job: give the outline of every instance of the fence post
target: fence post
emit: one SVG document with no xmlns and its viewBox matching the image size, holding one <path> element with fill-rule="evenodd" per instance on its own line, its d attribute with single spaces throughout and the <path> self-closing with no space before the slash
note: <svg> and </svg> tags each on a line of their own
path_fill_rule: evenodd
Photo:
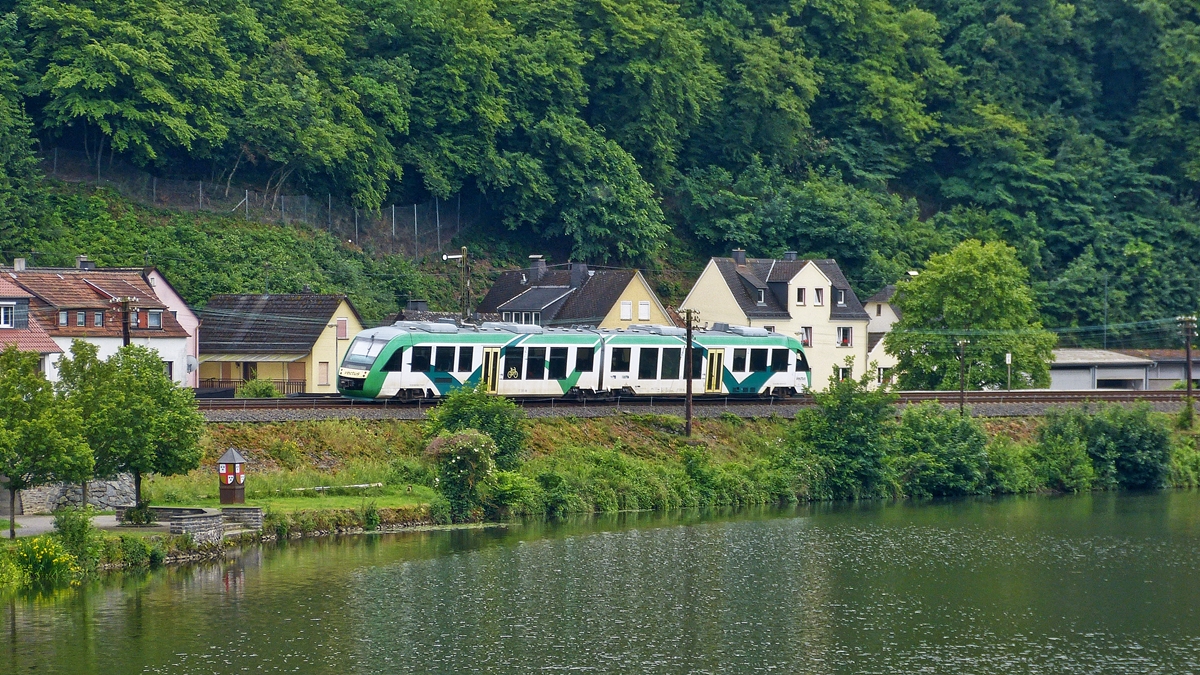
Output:
<svg viewBox="0 0 1200 675">
<path fill-rule="evenodd" d="M 157 200 L 156 191 L 156 176 L 152 176 L 152 204 L 156 204 Z"/>
<path fill-rule="evenodd" d="M 249 211 L 250 205 L 248 193 L 248 188 L 245 191 L 245 200 L 244 198 L 245 206 L 245 216 L 248 221 L 250 217 Z"/>
<path fill-rule="evenodd" d="M 440 200 L 435 195 L 435 214 L 437 238 L 437 244 L 438 252 L 442 252 L 442 247 L 440 227 Z"/>
<path fill-rule="evenodd" d="M 357 245 L 359 242 L 359 233 L 358 212 L 357 207 L 354 207 L 354 223 L 355 227 L 354 242 Z"/>
<path fill-rule="evenodd" d="M 419 256 L 418 249 L 418 227 L 417 204 L 414 202 L 413 207 L 414 235 L 414 261 L 416 261 Z"/>
<path fill-rule="evenodd" d="M 55 146 L 54 151 L 53 169 L 52 174 L 56 175 L 57 171 L 57 157 L 58 153 L 57 150 L 59 150 Z"/>
<path fill-rule="evenodd" d="M 328 205 L 328 222 L 327 231 L 332 233 L 332 209 L 331 194 L 327 193 Z"/>
<path fill-rule="evenodd" d="M 198 210 L 203 210 L 203 196 L 202 181 L 198 181 L 198 203 L 199 205 Z"/>
<path fill-rule="evenodd" d="M 281 224 L 286 224 L 286 195 L 280 195 L 281 201 Z"/>
</svg>

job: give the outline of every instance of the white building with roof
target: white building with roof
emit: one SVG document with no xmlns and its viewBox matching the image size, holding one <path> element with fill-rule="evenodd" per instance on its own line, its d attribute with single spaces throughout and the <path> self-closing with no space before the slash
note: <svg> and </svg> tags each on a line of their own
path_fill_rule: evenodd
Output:
<svg viewBox="0 0 1200 675">
<path fill-rule="evenodd" d="M 1100 389 L 1145 390 L 1150 388 L 1150 369 L 1155 364 L 1152 360 L 1108 350 L 1076 348 L 1053 349 L 1054 361 L 1050 364 L 1051 390 L 1077 390 Z"/>
</svg>

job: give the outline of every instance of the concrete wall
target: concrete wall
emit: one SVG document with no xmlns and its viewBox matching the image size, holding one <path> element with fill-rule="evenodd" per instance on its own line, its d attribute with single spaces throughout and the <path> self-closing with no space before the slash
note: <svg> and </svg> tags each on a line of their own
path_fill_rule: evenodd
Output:
<svg viewBox="0 0 1200 675">
<path fill-rule="evenodd" d="M 173 363 L 172 372 L 174 382 L 187 386 L 189 375 L 186 371 L 186 364 L 189 353 L 188 338 L 156 338 L 136 336 L 131 339 L 131 344 L 140 345 L 157 351 L 163 361 Z M 69 356 L 72 341 L 79 339 L 98 346 L 98 358 L 104 360 L 117 352 L 124 343 L 121 337 L 84 338 L 61 337 L 52 337 L 53 341 Z M 48 359 L 47 378 L 53 382 L 58 380 L 58 359 L 63 355 L 57 355 Z"/>
</svg>

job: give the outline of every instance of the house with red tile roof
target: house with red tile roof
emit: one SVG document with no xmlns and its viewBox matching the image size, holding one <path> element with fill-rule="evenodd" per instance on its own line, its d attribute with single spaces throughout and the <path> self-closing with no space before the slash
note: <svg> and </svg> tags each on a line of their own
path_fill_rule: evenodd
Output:
<svg viewBox="0 0 1200 675">
<path fill-rule="evenodd" d="M 62 352 L 61 348 L 56 344 L 29 311 L 32 295 L 25 291 L 8 279 L 0 278 L 0 350 L 14 344 L 20 351 L 40 354 L 42 372 L 47 373 L 50 358 Z"/>
<path fill-rule="evenodd" d="M 36 323 L 61 352 L 69 352 L 73 340 L 81 340 L 98 345 L 100 358 L 106 358 L 117 351 L 126 341 L 153 349 L 159 353 L 169 377 L 185 386 L 194 386 L 199 363 L 197 335 L 199 320 L 157 270 L 150 268 L 99 268 L 85 256 L 79 256 L 75 268 L 28 267 L 23 259 L 16 258 L 12 267 L 0 268 L 0 279 L 26 293 L 29 323 Z M 57 380 L 57 357 L 47 361 L 47 377 Z M 129 308 L 128 338 L 124 322 L 125 302 Z"/>
</svg>

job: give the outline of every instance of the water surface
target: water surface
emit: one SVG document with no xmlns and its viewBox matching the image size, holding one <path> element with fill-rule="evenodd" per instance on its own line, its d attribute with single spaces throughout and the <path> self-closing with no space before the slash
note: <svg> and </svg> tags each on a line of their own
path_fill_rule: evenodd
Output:
<svg viewBox="0 0 1200 675">
<path fill-rule="evenodd" d="M 704 514 L 630 514 L 569 522 L 316 540 L 250 549 L 226 563 L 118 577 L 47 596 L 10 598 L 4 610 L 0 673 L 432 673 L 556 671 L 686 673 L 810 672 L 815 673 L 1177 673 L 1200 671 L 1200 492 L 1164 492 L 1149 494 L 1019 498 L 912 504 L 814 506 Z"/>
</svg>

